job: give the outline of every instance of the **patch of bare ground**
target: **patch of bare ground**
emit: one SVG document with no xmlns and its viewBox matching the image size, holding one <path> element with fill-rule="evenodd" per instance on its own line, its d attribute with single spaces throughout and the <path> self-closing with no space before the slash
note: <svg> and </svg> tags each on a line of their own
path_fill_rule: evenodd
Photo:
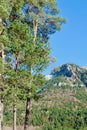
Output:
<svg viewBox="0 0 87 130">
<path fill-rule="evenodd" d="M 30 125 L 29 130 L 39 130 L 37 129 L 41 130 L 40 127 L 32 126 L 31 127 Z M 13 128 L 8 126 L 4 126 L 3 129 L 4 130 L 13 130 Z M 23 126 L 17 126 L 17 130 L 23 130 Z"/>
</svg>

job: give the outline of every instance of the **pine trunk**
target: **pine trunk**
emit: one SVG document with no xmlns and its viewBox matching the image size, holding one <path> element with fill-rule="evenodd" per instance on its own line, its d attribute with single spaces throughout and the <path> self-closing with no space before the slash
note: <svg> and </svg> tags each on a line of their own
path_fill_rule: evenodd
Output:
<svg viewBox="0 0 87 130">
<path fill-rule="evenodd" d="M 1 117 L 0 117 L 0 130 L 3 130 L 1 129 Z M 1 116 L 1 115 L 0 115 Z"/>
<path fill-rule="evenodd" d="M 26 110 L 25 119 L 24 126 L 24 130 L 29 130 L 29 119 L 30 111 L 30 107 L 31 99 L 29 98 L 27 98 L 26 105 Z"/>
<path fill-rule="evenodd" d="M 16 130 L 16 110 L 17 112 L 16 103 L 16 96 L 17 96 L 15 92 L 14 96 L 13 105 L 13 130 Z M 15 71 L 17 75 L 18 67 L 18 57 L 16 57 L 15 66 Z M 16 89 L 16 86 L 14 86 L 14 89 Z"/>
<path fill-rule="evenodd" d="M 1 121 L 1 110 L 0 110 L 0 130 L 2 130 L 2 125 L 1 125 L 2 124 L 2 121 Z M 1 106 L 0 106 L 1 107 Z M 1 109 L 1 108 L 0 108 Z"/>
<path fill-rule="evenodd" d="M 3 103 L 1 99 L 0 102 L 0 130 L 2 130 L 2 126 L 3 116 Z"/>
<path fill-rule="evenodd" d="M 0 64 L 2 64 L 2 68 L 1 66 L 2 72 L 0 72 L 0 91 L 3 91 L 4 87 L 3 83 L 4 85 L 3 79 L 4 65 L 4 46 L 2 44 L 0 52 L 1 63 Z M 2 125 L 3 119 L 3 95 L 1 93 L 0 98 L 0 130 L 2 130 L 3 129 Z"/>
<path fill-rule="evenodd" d="M 26 108 L 25 119 L 24 126 L 24 130 L 29 130 L 29 121 L 30 109 L 31 99 L 32 98 L 28 97 L 27 97 L 26 104 Z M 31 64 L 30 69 L 30 73 L 32 76 L 33 69 Z M 33 80 L 31 77 L 30 84 L 30 89 L 32 85 L 32 80 Z M 31 92 L 29 92 L 29 96 L 31 95 Z"/>
<path fill-rule="evenodd" d="M 13 104 L 13 130 L 16 130 L 16 106 L 17 105 Z"/>
<path fill-rule="evenodd" d="M 33 20 L 33 24 L 34 34 L 34 42 L 35 42 L 37 35 L 38 24 L 37 20 L 35 23 Z"/>
</svg>

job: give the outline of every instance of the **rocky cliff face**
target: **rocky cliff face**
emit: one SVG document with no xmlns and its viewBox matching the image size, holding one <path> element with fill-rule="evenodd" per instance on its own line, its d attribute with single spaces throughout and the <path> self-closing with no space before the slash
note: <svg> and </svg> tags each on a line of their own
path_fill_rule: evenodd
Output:
<svg viewBox="0 0 87 130">
<path fill-rule="evenodd" d="M 57 67 L 53 70 L 52 70 L 51 74 L 54 78 L 57 77 L 62 76 L 66 78 L 66 83 L 67 81 L 69 85 L 74 85 L 72 84 L 76 85 L 79 84 L 77 85 L 83 86 L 87 86 L 87 69 L 83 68 L 85 67 L 80 67 L 74 64 L 68 64 L 70 63 L 66 64 L 65 64 L 59 67 Z"/>
<path fill-rule="evenodd" d="M 70 63 L 66 64 L 65 64 L 59 67 L 54 68 L 51 73 L 50 75 L 45 76 L 45 77 L 47 81 L 43 88 L 39 90 L 38 89 L 37 93 L 40 93 L 50 89 L 50 88 L 59 87 L 87 87 L 87 69 L 83 67 L 78 66 L 74 64 L 68 64 Z M 47 77 L 51 76 L 50 77 L 50 78 Z"/>
</svg>

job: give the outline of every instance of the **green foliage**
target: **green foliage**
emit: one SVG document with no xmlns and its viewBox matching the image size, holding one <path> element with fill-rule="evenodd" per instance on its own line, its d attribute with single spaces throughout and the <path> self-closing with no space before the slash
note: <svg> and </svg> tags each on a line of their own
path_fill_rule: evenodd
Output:
<svg viewBox="0 0 87 130">
<path fill-rule="evenodd" d="M 12 111 L 8 112 L 10 111 L 7 112 L 4 112 L 4 120 L 3 125 L 7 125 L 11 126 L 13 124 L 12 120 L 13 118 L 12 114 L 13 116 Z"/>
<path fill-rule="evenodd" d="M 8 18 L 11 8 L 10 10 L 10 1 L 8 0 L 0 0 L 0 19 L 4 19 L 4 21 L 7 17 Z"/>
<path fill-rule="evenodd" d="M 11 3 L 10 3 L 12 7 L 12 8 L 11 12 L 16 15 L 17 14 L 21 15 L 19 14 L 21 14 L 21 10 L 24 4 L 24 0 L 13 0 L 15 1 L 11 1 Z"/>
<path fill-rule="evenodd" d="M 78 99 L 79 99 L 85 102 L 87 101 L 87 94 L 86 90 L 87 92 L 86 88 L 80 88 L 80 90 L 79 88 L 77 92 L 74 96 Z"/>
<path fill-rule="evenodd" d="M 12 51 L 15 55 L 19 55 L 15 53 L 20 53 L 21 51 L 21 54 L 23 50 L 27 48 L 25 48 L 26 45 L 24 44 L 28 44 L 26 43 L 30 41 L 28 40 L 31 40 L 31 34 L 28 26 L 26 25 L 28 24 L 24 24 L 17 20 L 14 20 L 10 25 L 10 27 L 8 29 L 8 36 L 10 40 L 10 42 L 11 43 L 7 44 L 7 46 L 9 49 L 9 51 Z"/>
<path fill-rule="evenodd" d="M 86 109 L 80 110 L 81 111 L 75 110 L 77 111 L 72 111 L 71 109 L 67 108 L 59 108 L 56 106 L 50 108 L 46 108 L 46 112 L 44 109 L 38 110 L 34 108 L 32 112 L 33 115 L 31 119 L 32 119 L 31 122 L 34 125 L 41 126 L 39 125 L 43 126 L 42 125 L 44 126 L 44 130 L 49 130 L 47 129 L 54 130 L 60 129 L 63 130 L 61 129 L 68 130 L 66 129 L 71 130 L 80 130 L 80 128 L 84 128 L 87 127 L 86 116 Z"/>
</svg>

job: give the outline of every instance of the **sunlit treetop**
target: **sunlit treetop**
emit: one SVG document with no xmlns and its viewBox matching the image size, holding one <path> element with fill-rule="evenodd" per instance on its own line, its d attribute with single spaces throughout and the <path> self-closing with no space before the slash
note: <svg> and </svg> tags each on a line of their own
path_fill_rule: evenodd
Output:
<svg viewBox="0 0 87 130">
<path fill-rule="evenodd" d="M 6 19 L 9 15 L 9 11 L 10 13 L 11 7 L 8 5 L 10 5 L 10 1 L 8 0 L 0 0 L 0 19 Z"/>
</svg>

